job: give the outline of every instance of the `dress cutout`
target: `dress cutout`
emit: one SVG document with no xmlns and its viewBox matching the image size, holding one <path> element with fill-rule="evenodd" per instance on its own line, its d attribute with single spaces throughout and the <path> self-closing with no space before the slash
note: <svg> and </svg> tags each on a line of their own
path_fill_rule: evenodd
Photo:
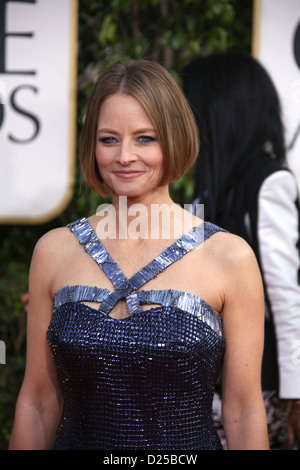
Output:
<svg viewBox="0 0 300 470">
<path fill-rule="evenodd" d="M 64 287 L 55 294 L 53 301 L 53 315 L 46 335 L 55 361 L 64 399 L 63 415 L 54 444 L 53 449 L 152 450 L 181 450 L 222 449 L 221 445 L 213 423 L 212 406 L 214 391 L 220 372 L 225 348 L 221 319 L 211 307 L 199 296 L 176 290 L 137 290 L 216 232 L 224 230 L 212 224 L 205 222 L 192 229 L 167 248 L 156 258 L 128 280 L 97 237 L 86 218 L 82 218 L 68 226 L 85 250 L 95 261 L 112 282 L 114 290 L 82 285 Z M 120 300 L 126 300 L 129 313 L 127 317 L 120 319 L 110 316 L 110 312 Z M 159 305 L 142 311 L 141 304 Z M 97 308 L 88 307 L 83 302 L 97 302 Z"/>
</svg>

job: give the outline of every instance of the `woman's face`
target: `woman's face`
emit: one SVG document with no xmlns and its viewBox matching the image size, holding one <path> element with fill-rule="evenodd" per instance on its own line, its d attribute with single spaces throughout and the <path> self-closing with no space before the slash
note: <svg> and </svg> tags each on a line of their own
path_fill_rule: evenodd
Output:
<svg viewBox="0 0 300 470">
<path fill-rule="evenodd" d="M 99 170 L 104 182 L 110 187 L 114 195 L 123 196 L 130 198 L 139 198 L 151 194 L 156 191 L 161 182 L 163 174 L 163 152 L 157 134 L 149 117 L 142 105 L 133 97 L 128 95 L 114 94 L 105 100 L 101 107 L 98 120 L 96 150 L 96 158 Z"/>
</svg>

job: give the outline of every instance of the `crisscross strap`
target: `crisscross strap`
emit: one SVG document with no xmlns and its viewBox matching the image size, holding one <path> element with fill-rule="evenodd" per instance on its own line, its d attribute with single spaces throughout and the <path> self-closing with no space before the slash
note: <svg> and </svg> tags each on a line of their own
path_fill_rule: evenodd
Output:
<svg viewBox="0 0 300 470">
<path fill-rule="evenodd" d="M 136 293 L 140 304 L 157 304 L 166 307 L 178 308 L 183 311 L 196 316 L 203 322 L 204 322 L 219 335 L 222 336 L 222 320 L 216 313 L 209 304 L 199 297 L 190 293 L 169 289 L 167 290 L 141 290 Z M 55 295 L 53 302 L 54 310 L 69 302 L 104 302 L 111 293 L 109 290 L 83 285 L 76 285 L 74 286 L 67 286 L 59 290 Z M 98 310 L 102 311 L 101 306 Z"/>
<path fill-rule="evenodd" d="M 115 290 L 104 297 L 100 310 L 108 314 L 121 299 L 126 299 L 130 314 L 141 310 L 139 297 L 136 290 L 155 277 L 161 272 L 176 261 L 180 259 L 187 253 L 195 248 L 215 232 L 224 230 L 214 225 L 207 222 L 202 223 L 189 231 L 167 248 L 158 256 L 135 274 L 128 280 L 117 264 L 111 257 L 103 245 L 94 232 L 86 218 L 82 218 L 68 225 L 86 251 L 96 262 L 113 284 Z"/>
</svg>

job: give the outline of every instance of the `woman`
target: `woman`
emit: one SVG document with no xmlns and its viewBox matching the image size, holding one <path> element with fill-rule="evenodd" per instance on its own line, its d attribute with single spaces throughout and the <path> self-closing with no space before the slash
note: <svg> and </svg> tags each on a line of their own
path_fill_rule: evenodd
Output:
<svg viewBox="0 0 300 470">
<path fill-rule="evenodd" d="M 80 157 L 83 173 L 89 186 L 103 196 L 112 193 L 112 205 L 96 214 L 46 234 L 37 244 L 33 257 L 29 281 L 28 346 L 26 374 L 17 405 L 11 448 L 58 449 L 153 449 L 160 450 L 183 449 L 220 449 L 221 445 L 212 421 L 211 406 L 215 384 L 222 364 L 224 392 L 224 420 L 231 449 L 267 449 L 266 421 L 260 387 L 260 368 L 263 340 L 263 297 L 260 277 L 254 254 L 243 240 L 189 214 L 170 199 L 168 184 L 181 177 L 192 165 L 198 153 L 198 134 L 192 113 L 182 93 L 167 71 L 156 63 L 145 61 L 119 62 L 108 68 L 96 82 L 89 101 L 81 140 Z M 159 217 L 152 216 L 158 207 L 164 209 Z M 162 232 L 166 226 L 171 230 L 167 239 Z M 186 232 L 186 223 L 192 227 Z"/>
<path fill-rule="evenodd" d="M 250 56 L 233 53 L 225 53 L 198 59 L 185 68 L 183 80 L 184 91 L 194 111 L 200 131 L 202 145 L 195 176 L 195 200 L 205 206 L 205 218 L 244 238 L 254 250 L 261 269 L 265 290 L 266 315 L 262 383 L 269 422 L 271 448 L 286 446 L 286 438 L 290 448 L 300 442 L 300 365 L 297 356 L 300 334 L 300 290 L 298 275 L 300 265 L 299 248 L 299 211 L 298 192 L 295 178 L 286 165 L 284 135 L 279 98 L 271 79 L 264 68 Z M 285 420 L 287 412 L 288 416 L 287 429 Z"/>
</svg>

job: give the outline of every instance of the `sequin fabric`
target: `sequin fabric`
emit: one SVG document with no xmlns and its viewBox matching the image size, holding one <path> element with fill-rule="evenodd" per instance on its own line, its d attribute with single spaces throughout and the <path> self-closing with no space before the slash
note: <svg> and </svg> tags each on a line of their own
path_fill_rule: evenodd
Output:
<svg viewBox="0 0 300 470">
<path fill-rule="evenodd" d="M 95 234 L 87 220 L 83 218 L 68 225 L 83 247 L 110 279 L 114 287 L 113 291 L 84 285 L 67 286 L 56 293 L 53 302 L 53 316 L 46 335 L 55 361 L 64 399 L 63 415 L 54 444 L 54 449 L 157 450 L 222 449 L 212 418 L 212 404 L 215 386 L 220 372 L 225 348 L 221 320 L 211 307 L 199 297 L 185 292 L 170 290 L 137 290 L 216 232 L 222 229 L 206 222 L 194 228 L 170 246 L 160 255 L 129 279 L 124 275 Z M 118 301 L 126 299 L 129 315 L 119 320 L 109 315 Z M 93 308 L 81 302 L 97 302 L 97 307 Z M 149 310 L 142 310 L 141 304 L 150 304 Z M 159 305 L 151 308 L 151 304 Z"/>
</svg>

